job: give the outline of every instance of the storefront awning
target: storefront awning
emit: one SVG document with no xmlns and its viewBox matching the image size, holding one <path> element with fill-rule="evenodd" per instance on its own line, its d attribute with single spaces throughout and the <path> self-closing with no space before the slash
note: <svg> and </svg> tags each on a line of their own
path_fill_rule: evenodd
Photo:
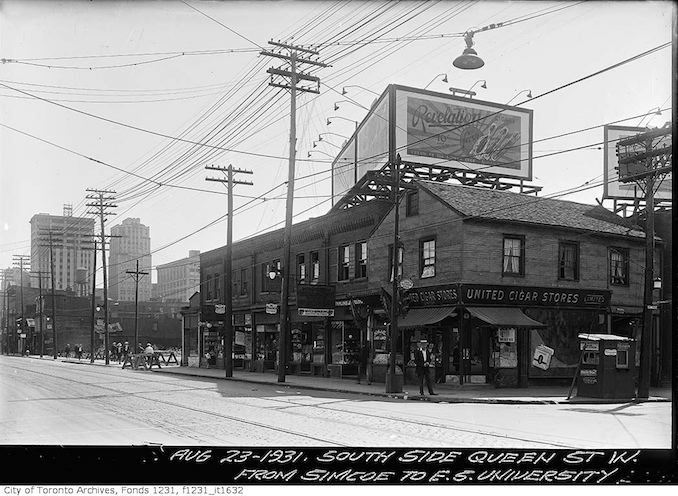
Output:
<svg viewBox="0 0 678 496">
<path fill-rule="evenodd" d="M 414 327 L 437 323 L 454 313 L 456 309 L 453 307 L 445 307 L 441 308 L 412 309 L 405 315 L 407 316 L 398 318 L 398 326 L 403 328 L 408 327 Z"/>
<path fill-rule="evenodd" d="M 475 317 L 486 322 L 491 325 L 502 327 L 519 327 L 542 328 L 547 326 L 525 315 L 520 309 L 516 308 L 466 307 L 466 310 Z"/>
</svg>

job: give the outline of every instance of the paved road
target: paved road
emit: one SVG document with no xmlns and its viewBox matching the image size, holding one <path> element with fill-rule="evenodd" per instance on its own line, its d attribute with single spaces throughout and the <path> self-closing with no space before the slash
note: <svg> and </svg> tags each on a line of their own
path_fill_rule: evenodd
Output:
<svg viewBox="0 0 678 496">
<path fill-rule="evenodd" d="M 0 356 L 0 444 L 133 445 L 160 443 L 168 445 L 315 446 L 543 448 L 670 448 L 671 402 L 615 405 L 531 405 L 443 404 L 298 389 L 279 385 L 266 385 L 127 370 L 118 368 L 17 357 Z"/>
</svg>

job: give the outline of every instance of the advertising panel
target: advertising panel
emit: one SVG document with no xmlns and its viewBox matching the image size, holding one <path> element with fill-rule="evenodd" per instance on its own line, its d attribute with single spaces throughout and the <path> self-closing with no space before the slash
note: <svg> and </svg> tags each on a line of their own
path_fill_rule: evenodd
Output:
<svg viewBox="0 0 678 496">
<path fill-rule="evenodd" d="M 358 158 L 357 163 L 358 171 L 357 178 L 361 178 L 367 171 L 372 170 L 379 169 L 388 162 L 388 131 L 389 105 L 388 92 L 385 92 L 382 96 L 380 101 L 376 102 L 368 115 L 361 124 L 357 132 L 358 140 Z"/>
<path fill-rule="evenodd" d="M 625 199 L 632 200 L 644 198 L 644 193 L 640 187 L 634 182 L 623 183 L 619 181 L 618 166 L 618 159 L 616 151 L 616 145 L 620 140 L 646 132 L 648 128 L 609 125 L 604 127 L 604 186 L 603 199 Z M 672 178 L 670 173 L 664 177 L 662 182 L 655 191 L 654 197 L 656 201 L 670 201 L 672 198 Z"/>
<path fill-rule="evenodd" d="M 466 98 L 437 94 L 411 88 L 396 87 L 396 149 L 403 161 L 429 165 L 452 167 L 460 170 L 530 180 L 532 176 L 532 110 Z"/>
<path fill-rule="evenodd" d="M 356 182 L 355 171 L 355 134 L 344 146 L 339 154 L 332 163 L 332 204 L 336 203 Z"/>
</svg>

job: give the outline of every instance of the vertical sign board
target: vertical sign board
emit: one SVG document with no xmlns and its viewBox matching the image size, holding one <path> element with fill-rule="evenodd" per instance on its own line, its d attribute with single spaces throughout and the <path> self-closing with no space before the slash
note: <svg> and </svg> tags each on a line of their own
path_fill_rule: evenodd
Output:
<svg viewBox="0 0 678 496">
<path fill-rule="evenodd" d="M 388 163 L 389 104 L 388 91 L 385 91 L 380 98 L 375 101 L 368 115 L 363 121 L 357 131 L 358 146 L 357 169 L 357 179 L 361 178 L 367 171 L 380 169 Z"/>
<path fill-rule="evenodd" d="M 632 200 L 644 198 L 645 194 L 634 181 L 624 183 L 620 182 L 618 170 L 619 165 L 616 150 L 616 146 L 619 141 L 648 131 L 648 128 L 607 125 L 604 128 L 604 186 L 603 199 L 621 199 Z M 665 176 L 662 182 L 656 190 L 654 196 L 656 201 L 670 201 L 672 198 L 672 178 L 670 173 Z"/>
<path fill-rule="evenodd" d="M 473 99 L 440 94 L 395 85 L 396 99 L 395 146 L 403 161 L 425 165 L 436 165 L 455 168 L 460 170 L 528 180 L 532 179 L 532 110 Z"/>
<path fill-rule="evenodd" d="M 343 146 L 339 154 L 332 163 L 332 203 L 334 204 L 346 194 L 355 183 L 355 142 L 356 138 L 355 133 Z"/>
</svg>

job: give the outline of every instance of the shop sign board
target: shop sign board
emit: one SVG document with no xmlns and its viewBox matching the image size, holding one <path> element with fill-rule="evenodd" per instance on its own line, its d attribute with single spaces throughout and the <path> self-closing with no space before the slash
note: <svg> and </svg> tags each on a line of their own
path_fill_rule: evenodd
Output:
<svg viewBox="0 0 678 496">
<path fill-rule="evenodd" d="M 548 369 L 550 365 L 551 359 L 554 353 L 554 349 L 551 348 L 544 345 L 538 345 L 535 350 L 532 362 L 532 365 L 536 367 L 544 370 Z"/>
<path fill-rule="evenodd" d="M 610 290 L 596 290 L 519 286 L 484 285 L 476 284 L 462 284 L 460 291 L 462 303 L 486 305 L 492 304 L 509 306 L 513 305 L 536 306 L 579 307 L 604 308 L 609 305 L 610 297 Z"/>
<path fill-rule="evenodd" d="M 588 351 L 599 351 L 599 342 L 597 341 L 582 341 L 580 347 L 581 350 Z"/>
<path fill-rule="evenodd" d="M 334 316 L 334 309 L 323 309 L 303 308 L 299 308 L 297 313 L 301 316 L 314 317 L 329 317 Z"/>
<path fill-rule="evenodd" d="M 611 348 L 608 348 L 604 349 L 604 355 L 607 356 L 616 356 L 617 354 L 617 349 Z"/>
<path fill-rule="evenodd" d="M 516 328 L 498 328 L 498 342 L 503 343 L 512 343 L 516 341 Z"/>
<path fill-rule="evenodd" d="M 583 376 L 597 376 L 597 370 L 595 369 L 581 369 L 580 371 L 580 375 Z"/>
<path fill-rule="evenodd" d="M 336 291 L 334 286 L 326 285 L 315 285 L 301 284 L 297 286 L 297 302 L 298 314 L 301 316 L 318 316 L 325 317 L 334 315 L 334 311 Z"/>
<path fill-rule="evenodd" d="M 486 174 L 532 180 L 532 110 L 490 102 L 448 95 L 395 85 L 395 133 L 396 139 L 395 148 L 400 151 L 403 162 L 451 167 L 466 171 L 481 171 Z"/>
<path fill-rule="evenodd" d="M 27 337 L 26 333 L 22 333 L 18 336 L 21 338 L 25 338 Z"/>
<path fill-rule="evenodd" d="M 458 284 L 450 284 L 435 286 L 411 288 L 408 294 L 411 307 L 442 306 L 455 305 L 459 303 L 458 293 L 459 289 Z"/>
<path fill-rule="evenodd" d="M 214 308 L 215 313 L 218 314 L 225 314 L 226 308 L 227 307 L 223 304 L 216 304 Z"/>
<path fill-rule="evenodd" d="M 278 305 L 275 303 L 267 303 L 265 307 L 265 313 L 268 314 L 276 314 L 278 310 Z"/>
</svg>

